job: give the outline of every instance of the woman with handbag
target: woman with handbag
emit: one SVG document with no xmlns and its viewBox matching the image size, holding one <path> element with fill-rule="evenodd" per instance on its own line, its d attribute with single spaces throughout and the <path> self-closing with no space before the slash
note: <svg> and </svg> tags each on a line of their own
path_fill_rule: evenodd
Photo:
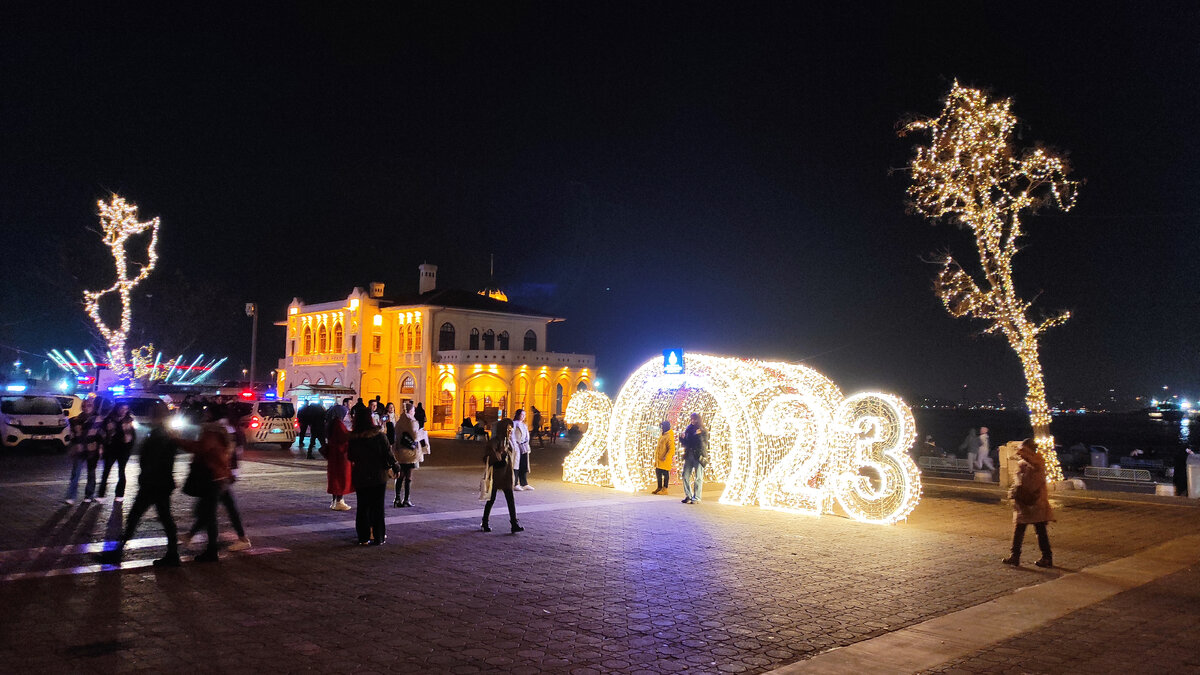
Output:
<svg viewBox="0 0 1200 675">
<path fill-rule="evenodd" d="M 396 495 L 393 503 L 393 507 L 412 507 L 413 505 L 409 499 L 410 495 L 412 471 L 417 468 L 424 457 L 423 447 L 418 440 L 419 425 L 413 413 L 413 405 L 411 401 L 404 401 L 404 412 L 396 417 L 394 442 L 392 450 L 399 467 L 395 485 Z M 400 495 L 403 488 L 403 497 Z"/>
<path fill-rule="evenodd" d="M 1026 439 L 1016 453 L 1019 459 L 1016 480 L 1009 492 L 1009 498 L 1013 500 L 1014 518 L 1014 533 L 1010 556 L 1002 560 L 1004 564 L 1019 566 L 1024 535 L 1028 524 L 1033 524 L 1042 556 L 1034 565 L 1046 568 L 1053 567 L 1052 553 L 1048 536 L 1047 523 L 1055 519 L 1049 501 L 1044 459 L 1039 454 L 1033 439 Z"/>
<path fill-rule="evenodd" d="M 352 476 L 357 498 L 356 529 L 359 545 L 381 546 L 386 540 L 386 530 L 384 502 L 388 479 L 395 474 L 398 468 L 383 433 L 375 424 L 375 418 L 369 409 L 362 409 L 353 416 L 353 425 L 348 444 L 348 455 L 352 468 Z"/>
<path fill-rule="evenodd" d="M 512 420 L 502 419 L 495 424 L 492 436 L 486 444 L 485 461 L 492 469 L 492 476 L 490 496 L 485 505 L 480 531 L 490 532 L 489 519 L 498 491 L 503 491 L 510 516 L 511 532 L 516 533 L 524 530 L 518 522 L 515 509 L 515 503 L 513 493 L 515 450 L 510 441 L 510 435 Z"/>
</svg>

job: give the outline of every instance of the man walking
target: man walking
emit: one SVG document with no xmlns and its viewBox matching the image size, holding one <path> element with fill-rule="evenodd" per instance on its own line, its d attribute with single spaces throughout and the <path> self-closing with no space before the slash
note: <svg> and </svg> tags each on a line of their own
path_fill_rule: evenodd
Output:
<svg viewBox="0 0 1200 675">
<path fill-rule="evenodd" d="M 100 557 L 101 561 L 110 564 L 119 563 L 126 543 L 132 538 L 141 519 L 150 506 L 154 507 L 167 539 L 167 551 L 165 556 L 152 562 L 155 567 L 180 567 L 177 539 L 177 528 L 170 511 L 170 498 L 176 486 L 173 475 L 174 461 L 178 448 L 167 432 L 165 426 L 168 410 L 164 404 L 156 403 L 151 410 L 151 430 L 140 451 L 140 470 L 137 493 L 134 499 L 123 534 L 115 549 L 104 552 Z"/>
<path fill-rule="evenodd" d="M 987 427 L 981 427 L 978 439 L 978 448 L 976 454 L 976 464 L 975 468 L 981 470 L 985 465 L 989 471 L 995 471 L 995 466 L 990 457 L 990 441 Z"/>
<path fill-rule="evenodd" d="M 690 504 L 700 503 L 702 497 L 704 467 L 707 462 L 707 432 L 704 427 L 699 413 L 692 413 L 690 417 L 690 423 L 686 428 L 681 440 L 684 450 L 684 464 L 681 477 L 683 482 L 685 496 L 681 503 Z"/>
</svg>

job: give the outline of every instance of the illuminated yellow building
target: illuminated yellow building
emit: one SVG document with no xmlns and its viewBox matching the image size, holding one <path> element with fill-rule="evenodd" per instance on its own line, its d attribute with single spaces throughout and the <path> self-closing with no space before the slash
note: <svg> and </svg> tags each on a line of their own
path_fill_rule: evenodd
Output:
<svg viewBox="0 0 1200 675">
<path fill-rule="evenodd" d="M 285 357 L 278 363 L 278 394 L 299 403 L 311 398 L 334 399 L 350 396 L 400 403 L 406 400 L 425 403 L 429 429 L 456 429 L 465 416 L 474 420 L 479 412 L 490 418 L 501 412 L 538 408 L 547 422 L 552 413 L 563 414 L 573 392 L 593 387 L 594 355 L 546 352 L 546 326 L 559 319 L 508 303 L 497 288 L 478 293 L 455 289 L 436 289 L 436 265 L 421 264 L 418 294 L 405 297 L 385 298 L 383 284 L 372 284 L 370 293 L 356 287 L 344 300 L 308 305 L 296 297 L 287 308 Z"/>
</svg>

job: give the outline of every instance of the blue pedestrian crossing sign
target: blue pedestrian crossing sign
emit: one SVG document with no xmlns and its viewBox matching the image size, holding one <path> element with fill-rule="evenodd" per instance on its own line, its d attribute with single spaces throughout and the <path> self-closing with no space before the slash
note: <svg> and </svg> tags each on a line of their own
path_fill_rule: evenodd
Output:
<svg viewBox="0 0 1200 675">
<path fill-rule="evenodd" d="M 684 365 L 683 350 L 679 348 L 667 349 L 663 351 L 663 373 L 670 375 L 682 374 L 684 371 Z"/>
</svg>

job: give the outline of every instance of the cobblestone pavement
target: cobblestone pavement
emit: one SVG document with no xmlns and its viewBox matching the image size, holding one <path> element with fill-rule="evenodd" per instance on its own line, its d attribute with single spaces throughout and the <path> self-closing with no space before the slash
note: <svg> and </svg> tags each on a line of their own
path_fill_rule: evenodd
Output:
<svg viewBox="0 0 1200 675">
<path fill-rule="evenodd" d="M 435 439 L 433 458 L 414 475 L 413 509 L 389 509 L 389 544 L 379 548 L 354 546 L 353 512 L 329 512 L 322 462 L 279 450 L 250 452 L 235 490 L 254 547 L 245 553 L 223 553 L 221 563 L 161 571 L 142 566 L 164 551 L 158 522 L 146 518 L 126 559 L 134 569 L 96 571 L 91 553 L 119 528 L 134 491 L 120 504 L 63 506 L 67 460 L 57 455 L 0 456 L 0 633 L 0 662 L 13 672 L 178 671 L 471 672 L 761 672 L 971 606 L 1087 566 L 1126 556 L 1179 535 L 1200 532 L 1197 508 L 1170 503 L 1063 498 L 1051 534 L 1060 571 L 997 565 L 1007 546 L 1012 517 L 996 491 L 928 485 L 923 501 L 906 523 L 891 527 L 866 525 L 835 516 L 813 518 L 718 504 L 711 489 L 702 505 L 683 506 L 678 484 L 668 496 L 632 495 L 559 481 L 561 452 L 535 450 L 534 491 L 516 494 L 524 533 L 508 535 L 504 504 L 497 504 L 491 534 L 479 533 L 477 445 Z M 1087 614 L 1124 601 L 1137 612 L 1149 613 L 1154 600 L 1138 600 L 1155 583 L 1076 613 Z M 1005 670 L 987 650 L 962 661 L 966 670 Z M 173 512 L 186 527 L 192 500 L 177 493 Z M 1066 636 L 1099 618 L 1076 624 L 1070 615 L 1051 627 Z M 1195 625 L 1198 610 L 1181 601 L 1172 610 Z M 1194 575 L 1160 582 L 1193 583 Z M 1031 661 L 1030 670 L 1056 668 Z"/>
</svg>

